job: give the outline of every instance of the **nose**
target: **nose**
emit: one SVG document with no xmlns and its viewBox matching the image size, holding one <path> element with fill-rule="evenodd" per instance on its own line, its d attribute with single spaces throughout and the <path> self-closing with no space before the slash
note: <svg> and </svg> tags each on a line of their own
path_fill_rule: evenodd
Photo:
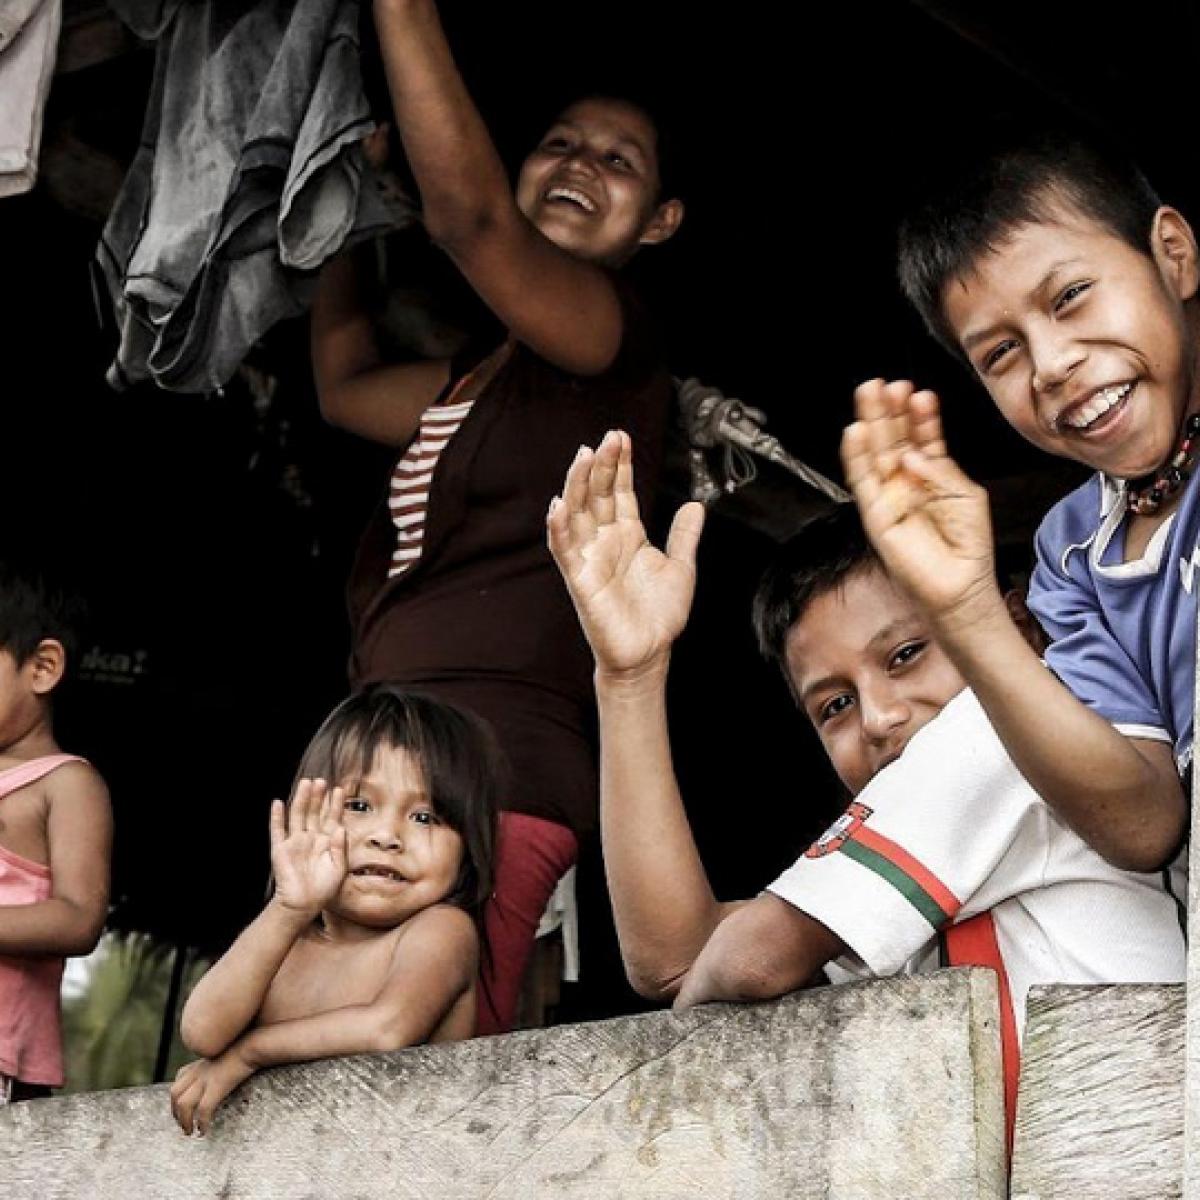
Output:
<svg viewBox="0 0 1200 1200">
<path fill-rule="evenodd" d="M 1060 324 L 1050 321 L 1044 327 L 1030 332 L 1027 343 L 1033 368 L 1032 377 L 1032 386 L 1035 393 L 1050 392 L 1069 380 L 1083 361 L 1084 351 Z"/>
<path fill-rule="evenodd" d="M 403 841 L 401 831 L 401 827 L 390 821 L 381 819 L 370 832 L 368 839 L 369 844 L 374 848 L 386 851 L 397 851 L 403 849 Z"/>
<path fill-rule="evenodd" d="M 912 718 L 911 708 L 900 689 L 890 680 L 881 680 L 866 688 L 860 687 L 859 700 L 861 719 L 864 735 L 869 741 L 883 743 L 893 738 Z"/>
<path fill-rule="evenodd" d="M 588 175 L 595 175 L 597 171 L 597 165 L 591 148 L 585 145 L 579 145 L 563 156 L 561 161 L 568 169 L 578 171 Z"/>
</svg>

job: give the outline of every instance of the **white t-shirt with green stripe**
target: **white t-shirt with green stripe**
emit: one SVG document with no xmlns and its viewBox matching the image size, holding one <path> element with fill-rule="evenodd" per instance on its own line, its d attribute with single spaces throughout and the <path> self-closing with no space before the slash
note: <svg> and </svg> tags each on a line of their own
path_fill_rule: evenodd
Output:
<svg viewBox="0 0 1200 1200">
<path fill-rule="evenodd" d="M 902 756 L 877 775 L 828 831 L 767 889 L 832 929 L 852 951 L 826 968 L 833 981 L 933 970 L 946 965 L 942 934 L 949 928 L 989 911 L 1011 991 L 1018 1034 L 1024 1027 L 1025 996 L 1033 983 L 1181 982 L 1186 976 L 1182 904 L 1186 895 L 1185 857 L 1157 874 L 1130 873 L 1109 865 L 1058 819 L 1018 772 L 973 693 L 964 690 L 911 739 Z"/>
</svg>

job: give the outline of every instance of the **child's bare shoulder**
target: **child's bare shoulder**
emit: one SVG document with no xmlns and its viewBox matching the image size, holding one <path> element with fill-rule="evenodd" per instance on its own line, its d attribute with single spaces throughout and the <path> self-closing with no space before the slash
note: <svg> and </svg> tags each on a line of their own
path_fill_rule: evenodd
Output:
<svg viewBox="0 0 1200 1200">
<path fill-rule="evenodd" d="M 406 921 L 395 944 L 394 965 L 400 965 L 416 956 L 427 957 L 469 959 L 473 971 L 479 948 L 479 937 L 473 918 L 462 909 L 450 904 L 435 904 L 414 915 Z"/>
<path fill-rule="evenodd" d="M 466 911 L 452 904 L 438 903 L 424 909 L 410 918 L 404 925 L 405 937 L 412 937 L 419 932 L 421 937 L 450 937 L 478 943 L 478 935 L 474 920 Z"/>
<path fill-rule="evenodd" d="M 89 762 L 83 759 L 78 759 L 62 764 L 43 778 L 48 790 L 52 790 L 56 795 L 68 798 L 74 796 L 108 799 L 108 788 L 98 770 Z"/>
<path fill-rule="evenodd" d="M 93 765 L 82 759 L 64 764 L 49 774 L 41 781 L 46 799 L 52 810 L 68 807 L 85 812 L 110 811 L 109 790 L 103 778 Z"/>
</svg>

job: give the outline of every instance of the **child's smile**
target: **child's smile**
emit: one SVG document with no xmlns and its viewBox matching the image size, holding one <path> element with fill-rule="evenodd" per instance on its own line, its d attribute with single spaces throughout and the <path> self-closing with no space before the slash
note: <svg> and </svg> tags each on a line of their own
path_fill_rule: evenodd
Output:
<svg viewBox="0 0 1200 1200">
<path fill-rule="evenodd" d="M 383 884 L 402 884 L 407 882 L 406 877 L 398 871 L 382 863 L 373 863 L 357 866 L 348 873 L 353 877 Z"/>
<path fill-rule="evenodd" d="M 1091 219 L 1059 205 L 1060 219 L 1021 226 L 978 262 L 970 275 L 948 282 L 942 298 L 947 321 L 1005 419 L 1030 441 L 1047 451 L 1085 463 L 1118 478 L 1137 478 L 1155 470 L 1173 454 L 1185 414 L 1196 406 L 1195 334 L 1184 306 L 1197 290 L 1196 246 L 1185 220 L 1171 209 L 1159 209 L 1148 252 L 1143 254 Z"/>
</svg>

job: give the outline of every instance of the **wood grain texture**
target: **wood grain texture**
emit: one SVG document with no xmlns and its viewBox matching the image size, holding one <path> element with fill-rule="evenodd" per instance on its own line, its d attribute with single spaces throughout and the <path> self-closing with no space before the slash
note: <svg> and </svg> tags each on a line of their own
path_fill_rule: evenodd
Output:
<svg viewBox="0 0 1200 1200">
<path fill-rule="evenodd" d="M 395 1200 L 602 1200 L 607 1197 L 736 1200 L 918 1198 L 996 1200 L 1004 1194 L 1003 1129 L 996 987 L 990 971 L 956 970 L 925 977 L 822 989 L 759 1006 L 707 1006 L 680 1016 L 661 1013 L 263 1072 L 231 1099 L 206 1140 L 186 1139 L 171 1122 L 165 1087 L 131 1089 L 24 1104 L 0 1112 L 0 1177 L 4 1199 L 343 1200 L 385 1196 Z"/>
<path fill-rule="evenodd" d="M 1012 1200 L 1049 1200 L 1054 1197 L 1084 1200 L 1169 1200 L 1182 1196 L 1183 1144 L 1184 992 L 1183 985 L 1116 985 L 1095 987 L 1043 986 L 1030 991 L 1017 1113 L 1012 1186 Z"/>
<path fill-rule="evenodd" d="M 1185 1200 L 1200 1200 L 1200 798 L 1200 775 L 1193 769 L 1190 825 L 1188 903 L 1187 1003 L 1185 1025 L 1184 1142 L 1183 1193 Z M 1194 691 L 1194 714 L 1200 711 L 1200 658 L 1196 664 L 1196 685 Z M 1194 718 L 1193 731 L 1200 728 Z M 1200 605 L 1196 617 L 1200 623 Z"/>
</svg>

